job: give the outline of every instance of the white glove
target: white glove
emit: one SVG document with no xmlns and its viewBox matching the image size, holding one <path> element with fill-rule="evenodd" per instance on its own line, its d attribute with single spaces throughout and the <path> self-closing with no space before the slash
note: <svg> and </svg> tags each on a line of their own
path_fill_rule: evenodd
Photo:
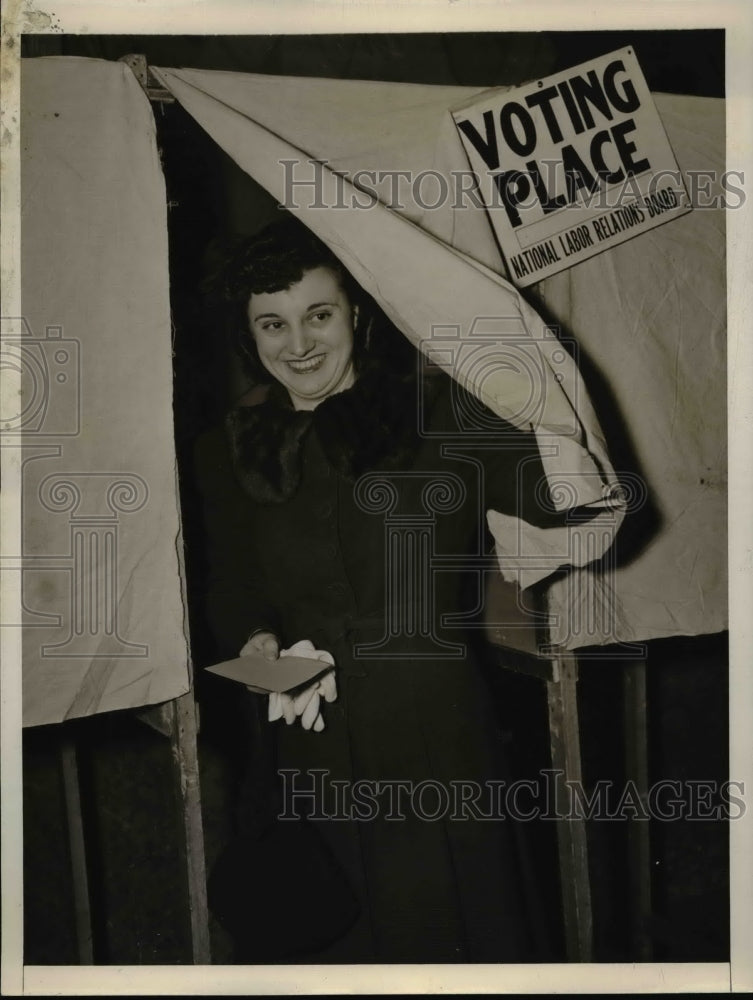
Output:
<svg viewBox="0 0 753 1000">
<path fill-rule="evenodd" d="M 299 715 L 301 718 L 301 724 L 304 729 L 319 732 L 325 728 L 324 721 L 320 711 L 320 699 L 330 702 L 335 701 L 337 694 L 334 669 L 328 671 L 294 697 L 285 692 L 273 692 L 269 695 L 268 716 L 270 722 L 283 717 L 288 725 L 292 724 Z M 286 650 L 281 650 L 279 656 L 296 656 L 314 658 L 334 666 L 334 660 L 328 652 L 321 650 L 316 650 L 310 640 L 301 640 Z"/>
</svg>

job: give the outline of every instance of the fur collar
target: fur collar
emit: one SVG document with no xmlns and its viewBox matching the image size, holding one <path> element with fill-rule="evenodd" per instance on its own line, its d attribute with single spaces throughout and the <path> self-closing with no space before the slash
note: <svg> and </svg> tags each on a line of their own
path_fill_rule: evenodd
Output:
<svg viewBox="0 0 753 1000">
<path fill-rule="evenodd" d="M 260 503 L 282 503 L 294 495 L 300 484 L 303 445 L 306 435 L 315 431 L 330 465 L 352 482 L 368 470 L 408 468 L 420 440 L 417 423 L 417 381 L 414 375 L 388 373 L 382 370 L 363 374 L 352 388 L 328 397 L 312 411 L 295 411 L 284 387 L 276 383 L 257 387 L 227 416 L 226 423 L 236 475 L 247 494 Z"/>
</svg>

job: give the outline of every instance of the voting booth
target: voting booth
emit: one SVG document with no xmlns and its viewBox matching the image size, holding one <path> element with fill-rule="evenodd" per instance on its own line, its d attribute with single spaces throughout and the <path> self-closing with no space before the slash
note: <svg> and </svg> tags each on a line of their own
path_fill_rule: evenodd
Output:
<svg viewBox="0 0 753 1000">
<path fill-rule="evenodd" d="M 177 101 L 242 169 L 326 242 L 410 342 L 503 417 L 535 432 L 557 509 L 588 514 L 546 531 L 491 510 L 486 517 L 497 546 L 500 578 L 519 588 L 543 588 L 547 606 L 540 623 L 546 655 L 572 657 L 608 647 L 615 658 L 640 658 L 640 643 L 657 638 L 718 632 L 726 629 L 725 206 L 735 192 L 724 187 L 724 105 L 721 100 L 649 93 L 628 50 L 510 96 L 509 90 L 301 78 L 151 66 L 148 82 L 125 63 L 62 56 L 24 61 L 22 80 L 22 317 L 6 320 L 4 352 L 12 352 L 24 379 L 23 409 L 6 433 L 22 451 L 23 537 L 10 569 L 23 577 L 23 725 L 37 726 L 119 709 L 171 706 L 173 732 L 193 740 L 190 649 L 172 405 L 172 352 L 166 198 L 149 91 Z M 570 191 L 543 169 L 564 150 Z M 516 646 L 516 622 L 491 618 L 486 625 Z M 621 186 L 627 193 L 620 204 L 597 199 Z M 511 148 L 517 155 L 513 171 L 502 168 Z"/>
</svg>

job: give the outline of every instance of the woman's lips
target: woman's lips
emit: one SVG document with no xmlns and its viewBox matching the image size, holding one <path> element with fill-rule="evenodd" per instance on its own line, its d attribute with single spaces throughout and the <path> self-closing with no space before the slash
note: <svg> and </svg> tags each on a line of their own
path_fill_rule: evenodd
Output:
<svg viewBox="0 0 753 1000">
<path fill-rule="evenodd" d="M 297 360 L 287 360 L 286 363 L 291 370 L 297 374 L 309 374 L 319 369 L 324 362 L 326 355 L 322 354 L 310 358 Z"/>
</svg>

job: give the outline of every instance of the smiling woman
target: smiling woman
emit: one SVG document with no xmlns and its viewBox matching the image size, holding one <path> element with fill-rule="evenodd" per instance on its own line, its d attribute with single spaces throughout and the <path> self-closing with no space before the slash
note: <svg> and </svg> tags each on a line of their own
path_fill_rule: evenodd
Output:
<svg viewBox="0 0 753 1000">
<path fill-rule="evenodd" d="M 321 266 L 305 273 L 299 282 L 290 288 L 278 291 L 252 294 L 249 306 L 249 320 L 260 361 L 266 370 L 288 390 L 295 410 L 312 409 L 330 394 L 352 387 L 354 380 L 352 356 L 353 348 L 353 328 L 359 311 L 350 304 L 336 272 L 329 267 Z"/>
<path fill-rule="evenodd" d="M 275 661 L 288 648 L 304 643 L 335 666 L 322 681 L 280 705 L 241 689 L 258 734 L 240 810 L 241 838 L 219 859 L 210 882 L 210 903 L 238 943 L 238 961 L 407 962 L 522 961 L 530 955 L 511 819 L 494 811 L 493 790 L 501 772 L 501 735 L 472 643 L 487 571 L 494 565 L 484 519 L 488 507 L 542 524 L 554 516 L 537 488 L 545 479 L 534 437 L 500 420 L 440 371 L 421 364 L 418 354 L 357 285 L 330 250 L 292 219 L 244 242 L 225 275 L 227 297 L 235 309 L 250 374 L 258 383 L 197 446 L 197 477 L 204 499 L 209 562 L 208 615 L 224 658 L 256 653 Z M 431 562 L 436 554 L 444 561 L 441 573 Z"/>
</svg>

